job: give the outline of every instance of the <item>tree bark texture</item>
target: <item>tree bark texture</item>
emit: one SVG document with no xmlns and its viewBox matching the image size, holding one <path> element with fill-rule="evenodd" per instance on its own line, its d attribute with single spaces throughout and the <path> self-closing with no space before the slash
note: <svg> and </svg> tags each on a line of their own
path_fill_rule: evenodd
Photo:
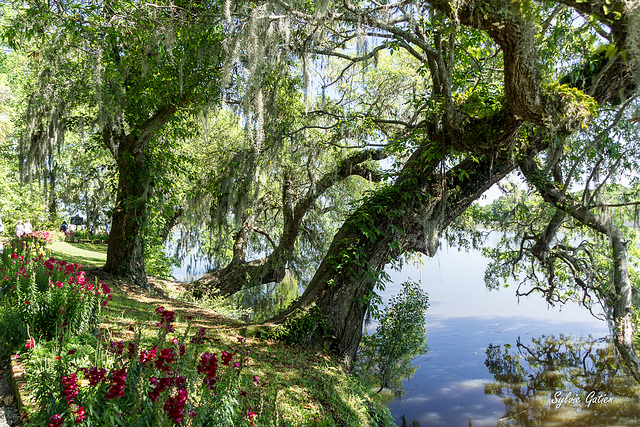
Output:
<svg viewBox="0 0 640 427">
<path fill-rule="evenodd" d="M 180 106 L 187 101 L 186 95 L 182 102 L 162 107 L 149 119 L 127 135 L 115 135 L 108 129 L 104 131 L 103 137 L 105 145 L 115 157 L 119 173 L 117 193 L 108 245 L 105 270 L 118 276 L 126 277 L 139 286 L 146 287 L 148 283 L 146 274 L 144 256 L 144 240 L 143 231 L 148 219 L 147 202 L 153 172 L 146 154 L 147 147 L 160 129 L 173 117 Z"/>
<path fill-rule="evenodd" d="M 128 138 L 121 142 L 117 160 L 119 173 L 117 196 L 112 219 L 112 225 L 109 237 L 106 266 L 105 270 L 116 275 L 129 278 L 140 286 L 147 287 L 147 278 L 145 270 L 143 232 L 148 216 L 146 205 L 149 186 L 151 178 L 145 159 L 144 153 L 139 151 L 134 152 L 136 145 L 134 140 Z"/>
</svg>

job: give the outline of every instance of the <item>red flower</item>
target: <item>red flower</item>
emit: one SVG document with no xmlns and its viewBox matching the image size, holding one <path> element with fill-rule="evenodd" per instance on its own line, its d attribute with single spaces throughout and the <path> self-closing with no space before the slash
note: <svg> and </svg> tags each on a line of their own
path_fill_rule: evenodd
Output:
<svg viewBox="0 0 640 427">
<path fill-rule="evenodd" d="M 169 419 L 178 425 L 183 420 L 184 414 L 183 410 L 187 399 L 187 391 L 183 388 L 181 388 L 175 397 L 172 396 L 168 398 L 164 405 L 164 409 L 167 413 Z"/>
<path fill-rule="evenodd" d="M 128 345 L 128 350 L 129 358 L 135 357 L 137 353 L 136 344 L 132 342 L 129 342 Z"/>
<path fill-rule="evenodd" d="M 89 377 L 89 385 L 94 386 L 98 384 L 105 378 L 106 374 L 106 370 L 102 368 L 98 370 L 98 367 L 92 367 L 88 369 L 84 368 L 83 370 L 85 377 Z"/>
<path fill-rule="evenodd" d="M 116 349 L 115 352 L 117 356 L 121 356 L 123 352 L 124 348 L 124 342 L 122 341 L 115 342 L 111 341 L 110 343 L 110 347 L 111 349 L 115 348 Z"/>
<path fill-rule="evenodd" d="M 151 351 L 142 350 L 140 354 L 140 363 L 144 365 L 149 362 L 153 361 L 155 359 L 157 350 L 157 346 L 156 344 Z"/>
<path fill-rule="evenodd" d="M 165 391 L 172 384 L 173 380 L 172 378 L 164 378 L 158 379 L 154 377 L 148 379 L 150 383 L 156 387 L 147 394 L 152 402 L 156 402 L 159 398 L 161 393 Z"/>
<path fill-rule="evenodd" d="M 172 349 L 164 348 L 157 357 L 157 359 L 155 363 L 155 367 L 160 370 L 168 371 L 171 369 L 165 364 L 169 364 L 174 361 L 175 355 Z"/>
<path fill-rule="evenodd" d="M 202 382 L 207 385 L 209 389 L 213 389 L 217 380 L 216 378 L 217 368 L 218 368 L 216 355 L 208 352 L 205 352 L 201 357 L 200 363 L 197 367 L 197 372 L 206 374 L 206 377 Z"/>
<path fill-rule="evenodd" d="M 34 348 L 35 344 L 34 340 L 32 339 L 27 339 L 26 342 L 26 349 L 29 349 Z"/>
<path fill-rule="evenodd" d="M 106 399 L 109 400 L 124 396 L 124 389 L 127 376 L 126 370 L 126 366 L 118 370 L 112 370 L 110 377 L 110 384 L 106 394 L 105 395 Z"/>
<path fill-rule="evenodd" d="M 75 423 L 79 424 L 83 422 L 85 418 L 85 414 L 84 407 L 78 407 L 76 411 L 75 412 L 76 420 L 75 418 Z"/>
<path fill-rule="evenodd" d="M 62 376 L 62 380 L 63 388 L 62 393 L 64 396 L 68 405 L 71 405 L 78 394 L 77 380 L 75 372 L 67 376 Z"/>
<path fill-rule="evenodd" d="M 55 414 L 50 417 L 50 421 L 52 421 L 46 426 L 49 427 L 61 427 L 63 424 L 63 420 L 61 415 L 59 414 Z"/>
<path fill-rule="evenodd" d="M 229 363 L 232 358 L 235 355 L 232 353 L 227 353 L 226 351 L 222 351 L 222 364 L 226 366 L 229 366 Z"/>
</svg>

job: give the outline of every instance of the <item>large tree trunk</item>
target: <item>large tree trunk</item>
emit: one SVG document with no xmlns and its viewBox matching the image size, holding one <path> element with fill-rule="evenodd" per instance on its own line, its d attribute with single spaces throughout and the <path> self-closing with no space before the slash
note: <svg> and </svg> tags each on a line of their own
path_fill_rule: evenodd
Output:
<svg viewBox="0 0 640 427">
<path fill-rule="evenodd" d="M 627 245 L 623 235 L 616 226 L 609 235 L 613 257 L 613 270 L 615 294 L 615 299 L 613 302 L 613 313 L 614 339 L 615 344 L 618 351 L 629 370 L 639 382 L 640 380 L 640 360 L 635 350 L 633 343 L 635 335 L 635 326 L 633 320 L 632 302 L 633 296 L 633 289 L 629 275 Z"/>
<path fill-rule="evenodd" d="M 439 233 L 445 228 L 476 199 L 513 169 L 513 165 L 504 158 L 488 157 L 478 163 L 466 160 L 443 176 L 433 172 L 424 174 L 424 150 L 418 150 L 409 161 L 406 171 L 391 188 L 373 197 L 354 212 L 341 228 L 334 238 L 328 252 L 309 285 L 300 299 L 292 309 L 267 323 L 280 323 L 290 317 L 295 317 L 313 308 L 319 312 L 322 320 L 309 330 L 304 340 L 308 344 L 325 347 L 349 364 L 354 360 L 361 337 L 363 321 L 376 286 L 383 281 L 382 272 L 386 265 L 396 260 L 405 252 L 418 251 L 431 256 L 436 253 Z M 468 177 L 463 177 L 462 170 L 468 172 Z"/>
<path fill-rule="evenodd" d="M 57 164 L 50 157 L 49 162 L 50 168 L 48 172 L 49 183 L 48 206 L 48 213 L 49 219 L 53 220 L 57 219 L 57 197 L 56 188 L 57 168 Z M 47 185 L 45 181 L 45 187 Z"/>
<path fill-rule="evenodd" d="M 148 145 L 161 129 L 174 115 L 178 109 L 187 99 L 185 94 L 183 101 L 159 108 L 155 114 L 127 135 L 120 134 L 114 135 L 111 129 L 103 129 L 103 141 L 114 156 L 118 167 L 119 176 L 116 200 L 112 220 L 112 226 L 109 238 L 105 270 L 113 274 L 128 278 L 135 284 L 146 287 L 148 282 L 146 274 L 144 256 L 144 229 L 148 218 L 147 203 L 152 175 L 152 170 L 146 152 Z"/>
<path fill-rule="evenodd" d="M 128 278 L 138 285 L 147 287 L 147 278 L 145 269 L 143 232 L 148 215 L 146 206 L 150 181 L 150 172 L 146 164 L 146 156 L 140 150 L 134 151 L 136 141 L 126 136 L 120 144 L 117 160 L 119 171 L 119 176 L 117 196 L 112 219 L 112 226 L 109 238 L 105 270 L 113 274 Z"/>
</svg>

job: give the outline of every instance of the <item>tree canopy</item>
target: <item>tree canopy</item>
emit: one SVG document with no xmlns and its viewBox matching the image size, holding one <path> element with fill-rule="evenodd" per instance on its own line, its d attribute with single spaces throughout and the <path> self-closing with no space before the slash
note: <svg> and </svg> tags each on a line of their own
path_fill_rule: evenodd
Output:
<svg viewBox="0 0 640 427">
<path fill-rule="evenodd" d="M 287 271 L 296 272 L 307 286 L 299 299 L 268 325 L 304 325 L 299 341 L 326 347 L 349 363 L 355 356 L 365 315 L 376 303 L 376 288 L 385 284 L 384 268 L 413 252 L 435 255 L 441 235 L 452 226 L 464 228 L 459 218 L 488 188 L 518 170 L 551 209 L 544 212 L 544 224 L 526 235 L 528 253 L 541 262 L 549 288 L 543 289 L 552 300 L 560 266 L 550 261 L 569 263 L 555 252 L 558 232 L 569 217 L 608 239 L 611 277 L 595 277 L 595 293 L 608 303 L 629 363 L 638 363 L 629 350 L 634 331 L 626 238 L 622 229 L 598 209 L 601 191 L 621 169 L 632 175 L 636 163 L 637 85 L 640 79 L 640 10 L 634 2 L 619 0 L 573 1 L 487 0 L 377 3 L 272 1 L 263 3 L 167 1 L 152 3 L 118 2 L 15 2 L 2 34 L 13 55 L 23 55 L 27 60 L 19 151 L 22 178 L 49 182 L 49 199 L 57 180 L 56 151 L 65 144 L 65 131 L 83 135 L 112 154 L 117 180 L 106 270 L 146 283 L 143 250 L 152 229 L 163 239 L 177 222 L 191 228 L 207 246 L 217 268 L 198 281 L 197 292 L 217 291 L 228 296 L 247 286 L 282 281 Z M 576 185 L 585 187 L 581 197 L 575 194 Z"/>
</svg>

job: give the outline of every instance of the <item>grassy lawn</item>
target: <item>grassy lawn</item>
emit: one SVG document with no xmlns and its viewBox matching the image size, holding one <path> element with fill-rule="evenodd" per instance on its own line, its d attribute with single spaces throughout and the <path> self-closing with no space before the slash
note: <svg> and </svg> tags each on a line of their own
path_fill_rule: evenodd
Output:
<svg viewBox="0 0 640 427">
<path fill-rule="evenodd" d="M 71 244 L 64 242 L 56 242 L 49 245 L 53 258 L 79 263 L 87 268 L 87 276 L 91 281 L 93 273 L 112 288 L 113 301 L 104 308 L 98 336 L 107 342 L 118 341 L 131 342 L 134 338 L 133 330 L 139 331 L 140 349 L 151 347 L 158 332 L 156 308 L 161 306 L 176 313 L 175 331 L 167 336 L 167 340 L 176 337 L 189 337 L 202 327 L 206 329 L 205 340 L 199 354 L 206 351 L 221 355 L 223 350 L 237 354 L 247 352 L 249 374 L 261 379 L 260 393 L 255 395 L 253 401 L 259 404 L 254 409 L 262 416 L 259 425 L 286 426 L 371 426 L 379 425 L 375 418 L 385 418 L 388 411 L 380 397 L 371 391 L 371 387 L 362 383 L 344 369 L 340 361 L 323 352 L 300 346 L 295 346 L 247 335 L 246 323 L 219 315 L 216 311 L 190 303 L 177 300 L 167 295 L 178 295 L 185 291 L 183 284 L 149 278 L 150 287 L 147 291 L 130 285 L 125 281 L 112 277 L 96 268 L 105 264 L 107 245 L 93 244 Z M 244 340 L 240 350 L 238 337 Z"/>
<path fill-rule="evenodd" d="M 103 244 L 79 243 L 69 244 L 71 243 L 60 241 L 51 243 L 48 247 L 52 256 L 57 259 L 63 259 L 72 262 L 81 264 L 83 266 L 99 267 L 104 266 L 106 260 L 107 246 Z"/>
</svg>

